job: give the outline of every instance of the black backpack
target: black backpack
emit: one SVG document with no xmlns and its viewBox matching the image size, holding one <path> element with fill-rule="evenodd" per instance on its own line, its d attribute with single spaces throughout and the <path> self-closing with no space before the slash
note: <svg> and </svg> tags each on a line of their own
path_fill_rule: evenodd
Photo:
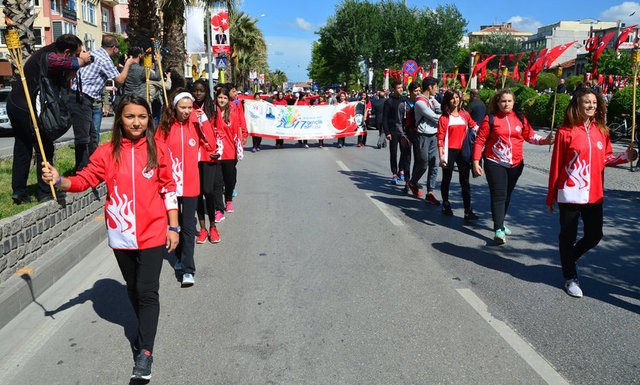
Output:
<svg viewBox="0 0 640 385">
<path fill-rule="evenodd" d="M 48 76 L 47 54 L 42 56 L 40 76 L 38 83 L 38 91 L 36 97 L 36 105 L 39 105 L 38 114 L 38 126 L 42 134 L 47 136 L 52 141 L 58 139 L 68 131 L 72 124 L 72 118 L 68 108 L 66 98 L 69 91 L 55 84 Z"/>
</svg>

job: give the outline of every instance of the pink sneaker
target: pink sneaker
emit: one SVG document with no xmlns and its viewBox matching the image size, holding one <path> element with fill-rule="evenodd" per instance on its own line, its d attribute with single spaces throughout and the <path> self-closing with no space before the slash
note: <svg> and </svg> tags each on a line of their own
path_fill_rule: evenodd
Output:
<svg viewBox="0 0 640 385">
<path fill-rule="evenodd" d="M 220 223 L 223 219 L 224 221 L 225 217 L 224 212 L 217 210 L 215 213 L 215 217 L 214 219 L 215 223 Z"/>
<path fill-rule="evenodd" d="M 232 201 L 227 201 L 225 210 L 230 213 L 234 212 L 234 209 Z"/>
<path fill-rule="evenodd" d="M 218 231 L 217 228 L 213 227 L 210 228 L 209 237 L 209 241 L 212 243 L 217 243 L 221 241 L 220 236 Z"/>
<path fill-rule="evenodd" d="M 207 239 L 208 235 L 206 230 L 205 229 L 201 229 L 197 235 L 196 239 L 196 243 L 199 244 L 204 244 Z"/>
</svg>

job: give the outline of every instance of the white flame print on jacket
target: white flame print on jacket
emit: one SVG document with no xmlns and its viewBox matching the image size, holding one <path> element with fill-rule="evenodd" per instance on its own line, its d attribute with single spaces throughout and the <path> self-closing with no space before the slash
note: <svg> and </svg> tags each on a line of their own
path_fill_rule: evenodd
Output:
<svg viewBox="0 0 640 385">
<path fill-rule="evenodd" d="M 568 177 L 562 188 L 558 189 L 558 202 L 563 203 L 589 203 L 589 190 L 591 179 L 591 169 L 587 159 L 581 160 L 577 151 L 574 151 L 574 155 L 572 159 L 565 168 Z M 599 146 L 603 145 L 599 142 Z"/>
<path fill-rule="evenodd" d="M 120 195 L 118 192 L 118 187 L 114 179 L 114 185 L 112 193 L 110 195 L 111 204 L 106 205 L 105 210 L 107 217 L 106 219 L 109 243 L 110 247 L 116 249 L 137 249 L 138 247 L 136 236 L 136 227 L 135 210 L 133 197 L 129 197 L 125 194 Z"/>
<path fill-rule="evenodd" d="M 492 150 L 493 153 L 499 161 L 499 162 L 510 166 L 513 162 L 512 153 L 512 148 L 509 144 L 504 142 L 500 137 L 497 142 L 493 145 Z"/>
<path fill-rule="evenodd" d="M 182 196 L 184 188 L 183 171 L 183 163 L 181 157 L 174 157 L 169 148 L 169 152 L 171 161 L 172 173 L 174 180 L 176 184 L 176 196 Z"/>
</svg>

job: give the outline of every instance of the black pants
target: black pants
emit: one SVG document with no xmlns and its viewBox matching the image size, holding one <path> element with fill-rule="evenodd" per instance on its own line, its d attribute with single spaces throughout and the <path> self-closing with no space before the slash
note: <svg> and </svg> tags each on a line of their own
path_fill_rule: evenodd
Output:
<svg viewBox="0 0 640 385">
<path fill-rule="evenodd" d="M 205 219 L 205 210 L 212 226 L 214 226 L 215 210 L 224 211 L 224 203 L 223 198 L 224 184 L 220 162 L 199 162 L 201 195 L 198 196 L 197 209 L 197 218 L 201 221 Z"/>
<path fill-rule="evenodd" d="M 253 148 L 259 148 L 261 144 L 262 140 L 262 137 L 258 136 L 252 136 L 252 140 Z"/>
<path fill-rule="evenodd" d="M 238 161 L 235 159 L 233 160 L 224 160 L 220 161 L 224 183 L 224 194 L 225 202 L 233 201 L 233 191 L 235 188 L 237 177 L 237 170 L 236 166 Z"/>
<path fill-rule="evenodd" d="M 159 278 L 166 250 L 164 245 L 153 248 L 136 250 L 114 250 L 116 259 L 126 284 L 129 297 L 138 321 L 138 332 L 134 346 L 138 349 L 146 349 L 152 352 L 157 329 L 160 309 L 159 298 Z"/>
<path fill-rule="evenodd" d="M 572 279 L 577 277 L 576 263 L 581 256 L 589 250 L 597 245 L 603 236 L 603 204 L 566 204 L 560 203 L 559 208 L 560 229 L 559 238 L 559 249 L 563 274 L 565 279 Z M 578 221 L 582 217 L 583 227 L 583 236 L 580 240 L 576 242 L 578 227 Z"/>
<path fill-rule="evenodd" d="M 181 229 L 179 240 L 179 243 L 175 251 L 176 259 L 181 261 L 184 273 L 195 274 L 195 266 L 194 253 L 196 229 L 196 217 L 195 215 L 197 203 L 197 197 L 178 197 L 179 222 Z"/>
<path fill-rule="evenodd" d="M 345 145 L 346 138 L 344 137 L 339 137 L 337 140 L 338 145 L 342 146 L 346 146 Z"/>
<path fill-rule="evenodd" d="M 504 230 L 504 221 L 510 202 L 510 197 L 523 170 L 524 166 L 524 161 L 512 168 L 508 168 L 490 160 L 486 160 L 484 169 L 489 187 L 490 193 L 492 217 L 494 224 L 494 231 L 499 230 Z"/>
<path fill-rule="evenodd" d="M 464 208 L 465 212 L 471 210 L 471 199 L 470 176 L 470 169 L 471 171 L 470 163 L 462 158 L 460 154 L 460 149 L 448 149 L 448 158 L 447 166 L 443 168 L 443 175 L 441 185 L 441 195 L 443 201 L 449 201 L 449 194 L 450 182 L 451 182 L 454 169 L 454 162 L 458 167 L 459 179 L 462 195 Z"/>
<path fill-rule="evenodd" d="M 284 140 L 282 139 L 277 139 L 275 140 L 276 146 L 277 147 L 283 147 L 284 143 Z"/>
<path fill-rule="evenodd" d="M 51 199 L 52 197 L 50 186 L 42 181 L 42 158 L 29 112 L 16 107 L 13 102 L 9 99 L 7 103 L 7 113 L 12 125 L 15 138 L 13 152 L 12 177 L 12 186 L 13 194 L 17 194 L 20 198 L 29 196 L 27 189 L 27 184 L 34 148 L 36 156 L 36 169 L 38 188 L 37 196 L 39 200 Z M 42 134 L 41 137 L 46 158 L 49 163 L 53 165 L 54 143 L 46 135 Z"/>
<path fill-rule="evenodd" d="M 95 150 L 98 144 L 96 138 L 96 129 L 93 124 L 93 99 L 83 93 L 70 92 L 67 98 L 68 106 L 72 117 L 74 134 L 74 140 L 76 164 L 75 169 L 79 171 L 88 165 L 90 156 Z"/>
<path fill-rule="evenodd" d="M 411 158 L 411 144 L 405 147 L 400 145 L 400 141 L 401 135 L 396 133 L 391 133 L 391 139 L 389 144 L 390 158 L 390 163 L 391 171 L 393 175 L 398 175 L 402 171 L 405 176 L 405 180 L 409 181 L 411 172 L 410 170 Z M 398 148 L 400 148 L 400 156 L 398 162 Z"/>
</svg>

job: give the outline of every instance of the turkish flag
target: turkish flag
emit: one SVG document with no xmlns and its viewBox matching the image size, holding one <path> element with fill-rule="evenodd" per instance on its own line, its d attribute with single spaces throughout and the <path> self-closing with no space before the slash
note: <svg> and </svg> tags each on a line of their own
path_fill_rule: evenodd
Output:
<svg viewBox="0 0 640 385">
<path fill-rule="evenodd" d="M 519 63 L 522 58 L 525 54 L 525 52 L 523 52 L 519 54 L 516 62 L 514 66 L 513 73 L 513 78 L 520 82 L 521 78 L 519 70 Z"/>
<path fill-rule="evenodd" d="M 459 74 L 460 78 L 460 82 L 462 87 L 466 87 L 466 78 L 464 73 L 460 73 L 462 74 Z"/>
<path fill-rule="evenodd" d="M 597 48 L 598 44 L 598 40 L 599 40 L 598 36 L 592 36 L 594 37 L 590 37 L 585 44 L 585 50 L 589 52 L 591 52 L 595 50 Z"/>
<path fill-rule="evenodd" d="M 214 29 L 216 30 L 220 27 L 222 27 L 225 32 L 229 29 L 229 21 L 228 12 L 224 11 L 214 13 L 211 18 L 211 23 Z"/>
<path fill-rule="evenodd" d="M 596 49 L 593 55 L 592 64 L 593 62 L 593 69 L 594 75 L 597 74 L 597 62 L 602 53 L 608 44 L 615 34 L 615 31 L 610 31 L 612 32 L 607 33 L 601 40 Z"/>
<path fill-rule="evenodd" d="M 637 24 L 626 28 L 621 32 L 615 45 L 615 50 L 618 51 L 620 45 L 625 42 L 627 41 L 628 37 L 633 31 L 633 30 L 637 25 Z"/>
<path fill-rule="evenodd" d="M 544 68 L 550 68 L 553 63 L 572 45 L 577 42 L 576 41 L 556 46 L 552 48 L 547 52 L 544 63 Z"/>
<path fill-rule="evenodd" d="M 494 54 L 481 61 L 480 63 L 476 65 L 473 71 L 472 76 L 472 77 L 481 72 L 486 75 L 486 67 L 489 62 L 490 61 L 497 56 Z"/>
<path fill-rule="evenodd" d="M 332 124 L 338 131 L 338 133 L 346 133 L 355 131 L 357 127 L 355 116 L 355 103 L 350 103 L 335 113 L 331 120 Z"/>
</svg>

